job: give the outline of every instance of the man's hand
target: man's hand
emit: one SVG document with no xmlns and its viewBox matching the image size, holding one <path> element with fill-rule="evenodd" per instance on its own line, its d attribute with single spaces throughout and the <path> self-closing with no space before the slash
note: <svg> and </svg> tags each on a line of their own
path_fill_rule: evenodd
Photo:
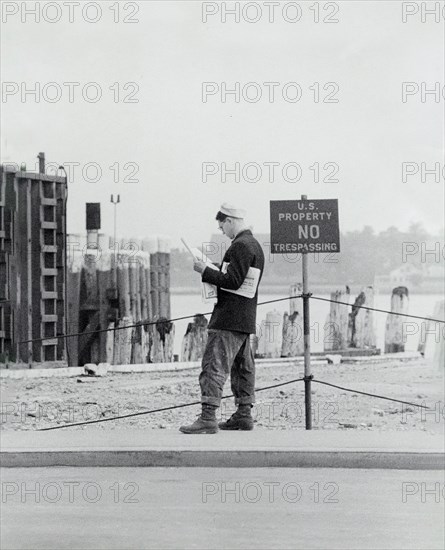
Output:
<svg viewBox="0 0 445 550">
<path fill-rule="evenodd" d="M 199 273 L 202 274 L 206 267 L 206 263 L 197 259 L 195 259 L 194 262 L 193 269 Z"/>
</svg>

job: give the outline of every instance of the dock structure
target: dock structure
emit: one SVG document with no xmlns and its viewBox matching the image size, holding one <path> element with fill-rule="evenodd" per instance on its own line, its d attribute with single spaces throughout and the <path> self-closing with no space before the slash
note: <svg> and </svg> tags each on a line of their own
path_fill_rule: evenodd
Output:
<svg viewBox="0 0 445 550">
<path fill-rule="evenodd" d="M 100 203 L 87 203 L 86 234 L 66 235 L 67 177 L 46 174 L 45 155 L 39 152 L 39 172 L 29 172 L 15 164 L 2 165 L 0 175 L 0 368 L 48 368 L 84 365 L 88 363 L 135 363 L 168 362 L 173 359 L 174 326 L 166 321 L 171 317 L 170 292 L 170 246 L 168 237 L 154 237 L 134 239 L 121 239 L 118 243 L 100 232 Z"/>
<path fill-rule="evenodd" d="M 166 322 L 171 317 L 170 292 L 170 251 L 168 238 L 159 237 L 118 239 L 114 244 L 114 239 L 92 228 L 87 219 L 87 234 L 68 235 L 70 253 L 68 265 L 68 322 L 72 336 L 67 339 L 71 366 L 105 363 L 112 364 L 138 364 L 156 362 L 168 362 L 173 360 L 174 324 Z"/>
<path fill-rule="evenodd" d="M 2 366 L 13 363 L 26 365 L 31 368 L 46 363 L 47 367 L 67 365 L 65 340 L 55 337 L 65 331 L 66 252 L 66 216 L 67 182 L 65 177 L 45 174 L 45 164 L 44 153 L 39 153 L 39 173 L 20 170 L 14 165 L 1 165 L 0 202 L 0 362 Z"/>
</svg>

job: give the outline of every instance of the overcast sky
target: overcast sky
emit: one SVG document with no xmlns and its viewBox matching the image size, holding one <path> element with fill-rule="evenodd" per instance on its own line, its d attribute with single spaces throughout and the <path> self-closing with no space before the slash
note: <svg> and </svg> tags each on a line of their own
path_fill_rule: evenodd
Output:
<svg viewBox="0 0 445 550">
<path fill-rule="evenodd" d="M 50 23 L 58 14 L 40 2 L 40 24 L 21 12 L 20 3 L 11 3 L 20 11 L 7 17 L 3 25 L 2 79 L 11 95 L 3 96 L 2 162 L 25 162 L 28 170 L 34 170 L 37 152 L 44 151 L 48 162 L 77 163 L 69 189 L 68 232 L 82 232 L 85 227 L 85 202 L 102 202 L 102 231 L 112 233 L 111 193 L 120 193 L 118 232 L 125 237 L 168 233 L 176 245 L 182 235 L 196 246 L 216 229 L 215 214 L 222 201 L 235 202 L 248 210 L 248 222 L 261 234 L 269 231 L 269 200 L 299 198 L 302 193 L 312 198 L 339 198 L 341 231 L 359 229 L 369 224 L 379 231 L 392 225 L 405 230 L 411 221 L 422 221 L 428 230 L 436 232 L 444 226 L 444 181 L 436 182 L 431 174 L 422 184 L 420 167 L 444 166 L 444 98 L 428 94 L 422 103 L 421 83 L 432 89 L 436 81 L 444 85 L 444 24 L 430 17 L 422 24 L 420 11 L 403 21 L 400 1 L 319 3 L 321 22 L 315 24 L 314 2 L 298 2 L 302 17 L 295 24 L 284 20 L 298 16 L 291 8 L 283 15 L 284 2 L 276 8 L 275 21 L 270 23 L 266 5 L 258 3 L 264 13 L 257 23 L 221 19 L 222 4 L 210 3 L 206 10 L 219 9 L 203 23 L 201 2 L 150 2 L 128 3 L 117 15 L 113 2 L 99 2 L 103 13 L 96 23 L 87 22 L 77 11 L 71 24 L 67 7 L 63 7 L 60 22 Z M 231 175 L 222 183 L 221 163 L 232 169 L 235 163 L 257 163 L 263 170 L 260 182 L 234 181 Z M 221 99 L 222 82 L 232 89 L 236 83 L 258 82 L 246 90 L 251 100 L 260 89 L 263 97 L 254 103 L 228 95 L 224 104 Z M 99 182 L 86 181 L 81 170 L 89 163 L 97 163 L 103 172 Z M 91 82 L 98 84 L 86 88 L 92 98 L 96 89 L 103 91 L 100 101 L 91 104 L 82 97 L 82 87 Z M 402 181 L 403 162 L 418 163 L 419 172 Z M 416 82 L 420 92 L 402 99 L 402 82 Z M 35 87 L 40 82 L 39 102 L 29 94 L 23 103 L 20 92 Z M 202 100 L 203 82 L 215 83 L 216 93 Z M 294 162 L 302 168 L 300 181 L 284 181 L 298 176 L 293 164 L 283 176 L 283 165 Z M 78 82 L 72 104 L 64 82 Z M 274 101 L 269 103 L 266 82 L 276 82 Z M 219 172 L 203 181 L 202 163 Z M 62 91 L 60 101 L 50 102 L 58 88 L 44 85 L 54 81 Z M 291 102 L 299 88 L 284 85 L 295 81 L 301 88 L 301 100 Z M 278 163 L 271 183 L 266 163 Z M 315 163 L 319 163 L 321 181 L 315 183 Z M 93 180 L 96 174 L 91 164 L 87 174 Z M 85 15 L 92 20 L 96 15 L 93 8 Z M 124 23 L 123 18 L 138 19 L 138 23 Z M 320 89 L 320 102 L 315 97 L 317 81 Z M 338 23 L 325 23 L 322 19 L 338 19 Z M 246 175 L 254 179 L 254 165 Z M 246 17 L 255 17 L 255 5 Z M 322 181 L 328 175 L 340 181 Z M 328 95 L 337 102 L 322 102 Z M 118 165 L 120 182 L 114 183 Z M 124 104 L 123 98 L 139 100 Z M 124 183 L 124 176 L 137 181 Z"/>
</svg>

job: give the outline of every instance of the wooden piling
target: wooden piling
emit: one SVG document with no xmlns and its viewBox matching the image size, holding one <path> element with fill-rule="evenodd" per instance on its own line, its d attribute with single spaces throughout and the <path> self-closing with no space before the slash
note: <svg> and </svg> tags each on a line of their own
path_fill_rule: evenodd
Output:
<svg viewBox="0 0 445 550">
<path fill-rule="evenodd" d="M 361 308 L 360 306 L 373 307 L 374 301 L 374 290 L 372 286 L 364 287 L 356 299 L 352 307 L 352 311 L 349 315 L 348 336 L 348 341 L 349 347 L 364 349 L 376 348 L 376 334 L 374 324 L 374 320 L 373 311 Z"/>
<path fill-rule="evenodd" d="M 151 305 L 150 282 L 150 254 L 145 247 L 144 240 L 140 238 L 141 248 L 141 252 L 139 255 L 139 278 L 141 302 L 141 321 L 151 322 Z M 150 346 L 150 333 L 148 325 L 141 328 L 141 348 L 142 362 L 149 362 Z"/>
<path fill-rule="evenodd" d="M 129 253 L 126 257 L 126 265 L 129 275 L 129 283 L 130 305 L 131 316 L 135 323 L 142 321 L 141 312 L 141 299 L 139 273 L 139 264 L 140 260 L 139 255 L 139 246 L 137 240 L 132 238 L 128 243 Z M 131 362 L 137 364 L 144 362 L 142 346 L 142 327 L 138 326 L 133 328 L 132 335 L 132 341 Z"/>
<path fill-rule="evenodd" d="M 87 363 L 100 363 L 100 358 L 99 339 L 96 331 L 100 329 L 100 314 L 99 293 L 96 264 L 97 258 L 97 249 L 92 250 L 87 248 L 83 256 L 83 264 L 80 277 L 79 322 L 79 331 L 83 333 L 79 338 L 79 364 L 83 365 Z"/>
<path fill-rule="evenodd" d="M 399 313 L 408 314 L 409 298 L 408 287 L 400 286 L 393 289 L 391 299 L 391 314 L 388 314 L 386 322 L 385 337 L 385 353 L 405 352 L 404 327 L 405 317 L 398 316 Z"/>
<path fill-rule="evenodd" d="M 130 317 L 124 317 L 119 320 L 118 326 L 120 330 L 115 331 L 114 346 L 114 364 L 130 364 L 131 360 L 132 344 L 133 328 L 124 328 L 133 324 L 133 319 Z"/>
<path fill-rule="evenodd" d="M 68 333 L 76 335 L 79 331 L 79 315 L 80 293 L 80 279 L 83 262 L 83 242 L 85 238 L 78 234 L 70 234 L 67 239 L 68 246 L 67 253 L 67 313 L 68 317 L 67 328 Z M 69 360 L 69 366 L 79 366 L 79 336 L 73 336 L 66 339 L 67 345 L 67 353 Z"/>
<path fill-rule="evenodd" d="M 286 312 L 284 313 L 283 320 L 282 342 L 281 357 L 294 357 L 303 355 L 304 351 L 303 328 L 303 316 L 298 312 L 296 311 L 290 315 Z"/>
<path fill-rule="evenodd" d="M 144 243 L 150 254 L 150 286 L 151 308 L 151 318 L 155 320 L 160 318 L 159 292 L 159 265 L 158 244 L 157 239 L 146 239 Z"/>
<path fill-rule="evenodd" d="M 150 262 L 152 245 L 150 240 L 144 239 L 142 240 L 143 260 L 143 268 L 144 276 L 143 274 L 144 300 L 144 318 L 148 320 L 153 318 L 153 312 L 151 298 L 151 277 Z"/>
<path fill-rule="evenodd" d="M 258 336 L 258 355 L 261 357 L 272 358 L 281 357 L 282 339 L 282 321 L 281 314 L 276 310 L 266 313 L 266 320 L 261 322 L 260 334 Z"/>
<path fill-rule="evenodd" d="M 150 329 L 151 337 L 150 362 L 173 362 L 173 349 L 175 329 L 174 323 L 172 323 L 165 319 L 161 318 L 155 325 L 151 325 Z"/>
<path fill-rule="evenodd" d="M 126 256 L 120 252 L 117 256 L 118 265 L 117 266 L 117 280 L 119 299 L 119 316 L 122 320 L 122 318 L 131 316 L 130 291 L 129 272 L 128 267 L 126 261 Z"/>
<path fill-rule="evenodd" d="M 108 244 L 109 242 L 108 236 L 99 233 L 98 240 L 98 258 L 96 262 L 97 274 L 97 280 L 99 299 L 99 322 L 101 330 L 108 328 L 110 323 L 110 315 L 109 290 L 113 285 L 113 277 L 111 256 Z M 108 332 L 98 332 L 99 348 L 99 362 L 105 362 L 111 364 L 109 347 L 110 345 Z"/>
<path fill-rule="evenodd" d="M 434 321 L 423 321 L 421 325 L 419 345 L 419 350 L 428 362 L 430 364 L 443 373 L 445 372 L 445 324 Z M 436 303 L 432 317 L 434 319 L 445 320 L 445 300 L 441 300 Z"/>
<path fill-rule="evenodd" d="M 300 297 L 296 297 L 302 295 L 302 284 L 300 283 L 290 285 L 289 294 L 291 298 L 289 301 L 289 315 L 292 316 L 296 312 L 301 312 L 302 306 L 302 301 Z"/>
<path fill-rule="evenodd" d="M 158 236 L 158 291 L 159 311 L 159 315 L 168 319 L 171 317 L 170 296 L 170 242 L 168 238 L 164 236 Z"/>
<path fill-rule="evenodd" d="M 96 234 L 94 240 L 90 234 L 90 244 L 79 253 L 78 272 L 70 266 L 68 278 L 69 283 L 68 292 L 70 297 L 68 307 L 71 311 L 70 319 L 79 332 L 117 327 L 119 330 L 81 336 L 76 350 L 72 344 L 72 359 L 79 358 L 80 364 L 87 362 L 97 363 L 102 362 L 118 364 L 171 361 L 173 357 L 174 327 L 164 323 L 149 326 L 142 323 L 152 323 L 170 316 L 169 270 L 170 257 L 167 240 L 155 238 L 145 239 L 120 239 L 116 264 L 112 262 L 114 253 L 106 243 L 106 236 Z M 126 328 L 139 322 L 141 326 Z M 116 265 L 116 278 L 112 268 Z M 99 245 L 94 248 L 97 240 Z"/>
<path fill-rule="evenodd" d="M 105 361 L 103 362 L 110 364 L 110 365 L 117 364 L 114 359 L 114 348 L 115 330 L 109 330 L 105 333 L 106 335 L 106 342 Z M 107 327 L 109 329 L 114 329 L 115 326 L 115 322 L 110 322 Z"/>
<path fill-rule="evenodd" d="M 281 357 L 295 357 L 304 354 L 303 326 L 303 319 L 301 313 L 300 314 L 302 305 L 301 299 L 295 297 L 301 294 L 302 289 L 300 284 L 295 284 L 290 286 L 290 296 L 292 297 L 289 302 L 290 313 L 285 312 L 283 318 Z"/>
<path fill-rule="evenodd" d="M 197 314 L 194 318 L 193 322 L 189 323 L 182 344 L 182 348 L 181 361 L 197 361 L 202 359 L 207 340 L 207 328 L 208 322 L 205 316 L 201 314 Z"/>
<path fill-rule="evenodd" d="M 331 300 L 330 307 L 330 311 L 328 315 L 324 329 L 324 351 L 334 351 L 347 349 L 348 343 L 349 310 L 349 306 L 335 302 L 344 302 L 349 304 L 350 300 L 350 291 L 348 286 L 345 291 L 339 290 L 332 292 L 330 296 Z"/>
</svg>

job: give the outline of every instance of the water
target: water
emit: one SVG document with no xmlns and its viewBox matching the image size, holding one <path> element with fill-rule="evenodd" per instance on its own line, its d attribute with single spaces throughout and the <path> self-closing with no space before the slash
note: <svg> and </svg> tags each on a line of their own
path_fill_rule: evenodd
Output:
<svg viewBox="0 0 445 550">
<path fill-rule="evenodd" d="M 323 351 L 324 327 L 330 306 L 329 302 L 310 300 L 311 328 L 311 348 L 314 352 Z M 213 308 L 213 304 L 203 304 L 200 294 L 171 294 L 172 318 L 202 313 L 211 312 Z M 437 294 L 414 294 L 409 296 L 409 306 L 408 313 L 415 315 L 427 317 L 433 317 L 434 308 L 437 301 L 442 300 L 444 296 Z M 410 351 L 417 350 L 422 330 L 422 320 L 406 318 L 407 332 L 413 332 L 407 336 L 405 350 Z M 274 309 L 282 314 L 289 309 L 289 301 L 282 301 L 257 307 L 257 326 L 266 318 L 266 314 Z M 387 313 L 373 312 L 377 341 L 377 347 L 384 351 L 384 338 Z M 174 354 L 181 355 L 182 340 L 190 320 L 175 322 L 175 339 Z M 391 298 L 390 294 L 375 294 L 374 308 L 389 310 Z M 267 301 L 285 297 L 285 295 L 273 294 L 265 294 L 259 293 L 259 302 Z M 326 298 L 331 298 L 326 294 L 313 294 Z M 302 301 L 300 301 L 302 314 Z"/>
</svg>

